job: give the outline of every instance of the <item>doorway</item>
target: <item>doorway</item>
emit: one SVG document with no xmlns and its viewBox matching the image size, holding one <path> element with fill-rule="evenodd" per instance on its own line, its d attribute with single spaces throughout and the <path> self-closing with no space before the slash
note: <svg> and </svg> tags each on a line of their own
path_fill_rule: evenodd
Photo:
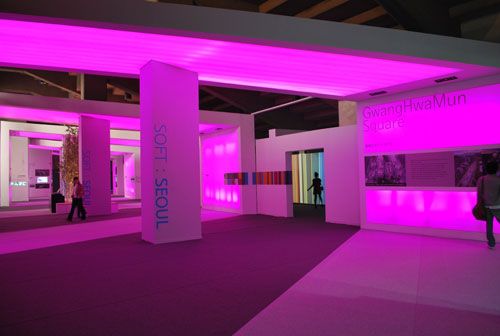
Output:
<svg viewBox="0 0 500 336">
<path fill-rule="evenodd" d="M 291 153 L 292 188 L 293 200 L 293 213 L 294 217 L 304 217 L 325 219 L 325 195 L 324 188 L 325 184 L 324 161 L 324 149 L 315 149 L 296 151 Z M 319 181 L 314 179 L 321 179 Z"/>
</svg>

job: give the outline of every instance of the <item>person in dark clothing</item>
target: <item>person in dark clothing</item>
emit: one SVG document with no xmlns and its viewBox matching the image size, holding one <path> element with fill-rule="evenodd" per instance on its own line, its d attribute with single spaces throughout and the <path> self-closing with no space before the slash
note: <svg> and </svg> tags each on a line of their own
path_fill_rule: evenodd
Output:
<svg viewBox="0 0 500 336">
<path fill-rule="evenodd" d="M 317 208 L 317 199 L 319 198 L 320 201 L 323 206 L 323 200 L 321 195 L 322 193 L 323 188 L 321 184 L 321 178 L 320 180 L 319 175 L 316 171 L 314 174 L 315 178 L 312 181 L 312 185 L 306 190 L 311 190 L 309 189 L 313 188 L 314 202 L 315 208 Z"/>
<path fill-rule="evenodd" d="M 500 178 L 497 174 L 498 170 L 498 163 L 495 161 L 491 161 L 486 164 L 486 174 L 478 179 L 477 184 L 477 203 L 484 206 L 486 214 L 486 234 L 489 248 L 494 250 L 496 243 L 493 228 L 494 217 L 500 223 Z"/>
<path fill-rule="evenodd" d="M 86 219 L 86 211 L 83 205 L 83 201 L 84 189 L 83 185 L 79 181 L 78 177 L 74 177 L 73 181 L 73 185 L 72 204 L 70 212 L 67 218 L 68 221 L 72 221 L 73 215 L 76 207 L 77 209 L 78 207 L 78 214 L 81 219 L 84 220 Z"/>
</svg>

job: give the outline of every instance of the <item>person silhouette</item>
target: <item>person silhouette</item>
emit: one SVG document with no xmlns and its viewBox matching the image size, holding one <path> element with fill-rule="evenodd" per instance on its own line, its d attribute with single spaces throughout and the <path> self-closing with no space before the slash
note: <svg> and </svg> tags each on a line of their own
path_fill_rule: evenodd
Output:
<svg viewBox="0 0 500 336">
<path fill-rule="evenodd" d="M 320 180 L 319 175 L 316 171 L 314 174 L 315 178 L 312 181 L 312 185 L 307 189 L 308 191 L 312 188 L 313 188 L 314 202 L 315 208 L 317 208 L 317 199 L 319 198 L 320 201 L 323 206 L 323 200 L 321 195 L 323 188 L 321 184 L 321 178 Z"/>
<path fill-rule="evenodd" d="M 496 244 L 493 229 L 493 222 L 495 217 L 498 223 L 500 220 L 500 178 L 497 174 L 498 170 L 498 162 L 494 161 L 491 161 L 486 164 L 486 175 L 481 176 L 478 180 L 477 185 L 477 198 L 479 203 L 484 205 L 486 216 L 486 234 L 489 248 L 493 249 Z"/>
</svg>

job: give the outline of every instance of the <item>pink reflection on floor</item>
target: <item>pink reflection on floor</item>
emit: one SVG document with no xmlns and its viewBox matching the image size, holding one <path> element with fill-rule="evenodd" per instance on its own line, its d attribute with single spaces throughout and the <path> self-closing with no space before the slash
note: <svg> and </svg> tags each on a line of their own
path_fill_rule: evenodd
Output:
<svg viewBox="0 0 500 336">
<path fill-rule="evenodd" d="M 237 335 L 464 335 L 498 335 L 500 330 L 500 292 L 497 287 L 500 282 L 500 250 L 489 250 L 483 242 L 426 237 L 364 230 L 356 234 L 240 330 Z"/>
<path fill-rule="evenodd" d="M 29 230 L 1 233 L 0 236 L 0 254 L 12 253 L 53 246 L 62 245 L 97 239 L 139 232 L 141 231 L 141 225 L 140 216 L 83 223 Z M 237 216 L 236 214 L 202 209 L 201 216 L 201 221 L 204 222 Z M 15 215 L 30 216 L 37 216 L 50 214 L 48 209 L 33 209 L 35 210 L 13 211 L 5 211 L 0 213 L 6 217 Z M 120 208 L 137 207 L 138 203 L 124 204 L 120 204 Z"/>
</svg>

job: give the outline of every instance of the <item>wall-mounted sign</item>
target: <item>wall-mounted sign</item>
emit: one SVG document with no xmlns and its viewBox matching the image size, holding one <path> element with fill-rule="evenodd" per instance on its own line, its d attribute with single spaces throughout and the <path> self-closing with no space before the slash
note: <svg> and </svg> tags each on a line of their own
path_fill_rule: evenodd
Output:
<svg viewBox="0 0 500 336">
<path fill-rule="evenodd" d="M 24 187 L 27 186 L 27 182 L 23 181 L 11 181 L 10 184 L 10 186 L 20 187 Z"/>
</svg>

